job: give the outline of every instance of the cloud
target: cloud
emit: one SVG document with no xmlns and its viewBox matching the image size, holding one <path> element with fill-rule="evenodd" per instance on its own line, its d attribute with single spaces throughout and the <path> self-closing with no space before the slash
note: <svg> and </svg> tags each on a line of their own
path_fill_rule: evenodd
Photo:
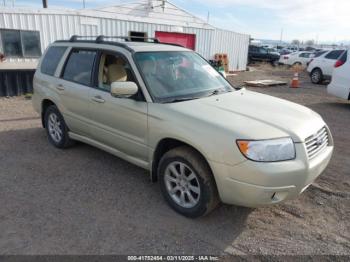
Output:
<svg viewBox="0 0 350 262">
<path fill-rule="evenodd" d="M 252 8 L 257 12 L 256 16 L 259 16 L 259 11 L 263 10 L 271 13 L 271 17 L 275 17 L 276 21 L 273 22 L 277 23 L 287 31 L 295 31 L 300 30 L 301 38 L 307 38 L 314 37 L 317 35 L 326 40 L 343 39 L 350 39 L 350 18 L 349 14 L 350 10 L 350 0 L 286 0 L 223 0 L 219 1 L 211 0 L 194 0 L 199 5 L 205 5 L 209 8 L 213 6 L 226 10 L 233 9 L 238 6 Z M 223 16 L 221 16 L 213 19 L 218 21 L 222 20 Z M 233 25 L 238 21 L 232 20 Z M 297 36 L 299 32 L 294 32 L 295 36 Z M 251 32 L 256 31 L 252 28 Z M 308 33 L 304 32 L 308 29 Z M 226 23 L 231 20 L 226 20 Z M 227 19 L 229 16 L 225 15 Z"/>
</svg>

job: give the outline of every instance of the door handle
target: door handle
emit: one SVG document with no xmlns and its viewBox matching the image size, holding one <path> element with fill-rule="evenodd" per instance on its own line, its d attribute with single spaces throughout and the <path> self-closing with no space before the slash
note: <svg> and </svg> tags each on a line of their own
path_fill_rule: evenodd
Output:
<svg viewBox="0 0 350 262">
<path fill-rule="evenodd" d="M 64 86 L 60 84 L 57 86 L 56 85 L 56 89 L 60 90 L 61 91 L 65 90 Z"/>
<path fill-rule="evenodd" d="M 92 101 L 94 101 L 98 103 L 104 103 L 105 101 L 101 96 L 97 95 L 98 96 L 94 96 L 92 99 Z"/>
</svg>

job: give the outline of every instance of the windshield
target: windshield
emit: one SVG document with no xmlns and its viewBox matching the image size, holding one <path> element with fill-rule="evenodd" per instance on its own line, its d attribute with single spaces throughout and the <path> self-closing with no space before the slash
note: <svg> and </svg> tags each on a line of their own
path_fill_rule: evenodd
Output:
<svg viewBox="0 0 350 262">
<path fill-rule="evenodd" d="M 139 52 L 135 54 L 135 59 L 141 73 L 147 86 L 149 91 L 156 102 L 165 103 L 199 98 L 224 92 L 229 92 L 234 90 L 225 78 L 220 74 L 200 56 L 194 52 L 188 51 L 170 51 L 166 52 Z"/>
</svg>

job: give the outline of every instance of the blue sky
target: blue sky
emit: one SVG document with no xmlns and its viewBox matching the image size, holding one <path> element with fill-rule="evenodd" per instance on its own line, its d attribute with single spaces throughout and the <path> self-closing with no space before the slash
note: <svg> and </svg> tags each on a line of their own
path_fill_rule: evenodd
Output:
<svg viewBox="0 0 350 262">
<path fill-rule="evenodd" d="M 283 40 L 289 40 L 296 39 L 305 40 L 312 39 L 329 43 L 350 41 L 350 0 L 215 0 L 171 0 L 171 2 L 202 18 L 206 19 L 209 10 L 210 16 L 210 23 L 218 27 L 249 34 L 254 38 L 267 39 L 279 39 L 283 27 Z M 83 0 L 48 0 L 50 7 L 82 8 L 83 4 Z M 129 2 L 126 0 L 85 0 L 87 8 L 91 8 Z M 42 0 L 15 0 L 15 6 L 41 6 Z M 13 0 L 7 0 L 9 6 Z"/>
</svg>

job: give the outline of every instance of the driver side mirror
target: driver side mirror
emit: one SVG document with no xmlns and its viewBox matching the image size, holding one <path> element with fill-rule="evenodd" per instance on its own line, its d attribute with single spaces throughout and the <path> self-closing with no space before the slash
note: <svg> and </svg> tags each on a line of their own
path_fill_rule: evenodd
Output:
<svg viewBox="0 0 350 262">
<path fill-rule="evenodd" d="M 122 81 L 118 82 L 112 82 L 111 85 L 111 95 L 115 97 L 129 97 L 137 93 L 138 91 L 138 87 L 136 83 L 135 82 L 127 81 Z"/>
</svg>

